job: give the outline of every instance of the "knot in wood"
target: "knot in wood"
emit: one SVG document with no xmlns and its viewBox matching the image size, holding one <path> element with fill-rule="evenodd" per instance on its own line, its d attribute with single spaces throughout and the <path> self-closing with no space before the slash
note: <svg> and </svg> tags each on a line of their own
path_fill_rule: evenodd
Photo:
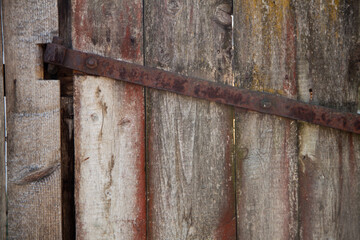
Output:
<svg viewBox="0 0 360 240">
<path fill-rule="evenodd" d="M 214 18 L 215 22 L 219 24 L 220 25 L 227 27 L 231 27 L 232 25 L 232 16 L 231 18 L 232 12 L 232 6 L 229 4 L 221 4 L 217 6 L 215 11 Z"/>
<path fill-rule="evenodd" d="M 168 2 L 167 5 L 167 9 L 170 14 L 176 15 L 179 11 L 181 7 L 179 2 L 176 0 L 172 0 Z"/>
</svg>

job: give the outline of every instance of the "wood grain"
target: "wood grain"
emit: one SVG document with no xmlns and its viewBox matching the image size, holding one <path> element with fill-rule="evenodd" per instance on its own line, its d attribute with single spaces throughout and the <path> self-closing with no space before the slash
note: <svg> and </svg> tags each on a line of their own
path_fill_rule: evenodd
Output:
<svg viewBox="0 0 360 240">
<path fill-rule="evenodd" d="M 5 159 L 5 123 L 4 100 L 4 92 L 3 63 L 3 59 L 1 59 L 0 62 L 0 119 L 0 240 L 6 240 L 6 180 Z M 0 36 L 0 53 L 3 54 L 2 39 L 2 30 Z M 1 18 L 0 20 L 0 26 L 1 24 Z"/>
<path fill-rule="evenodd" d="M 76 76 L 74 81 L 75 147 L 75 194 L 77 239 L 145 239 L 146 235 L 145 162 L 145 114 L 143 88 L 136 86 L 100 77 L 82 76 Z M 117 59 L 122 59 L 141 64 L 143 60 L 142 53 L 143 34 L 142 25 L 142 0 L 123 0 L 119 1 L 111 0 L 102 1 L 90 0 L 73 0 L 72 5 L 72 46 L 76 49 L 98 54 Z"/>
<path fill-rule="evenodd" d="M 297 233 L 297 122 L 282 118 L 248 111 L 238 111 L 235 118 L 236 124 L 236 162 L 237 218 L 237 234 L 239 239 L 296 239 Z M 295 43 L 295 30 L 294 13 L 291 7 L 291 0 L 273 1 L 249 0 L 235 0 L 234 5 L 234 67 L 235 85 L 243 88 L 283 95 L 292 98 L 296 98 L 297 92 L 296 86 Z"/>
<path fill-rule="evenodd" d="M 43 81 L 43 73 L 42 48 L 39 44 L 43 44 L 51 41 L 53 36 L 58 34 L 57 1 L 53 0 L 27 1 L 4 0 L 3 5 L 4 9 L 4 34 L 5 40 L 4 44 L 6 64 L 7 125 L 8 139 L 8 221 L 9 239 L 61 239 L 61 188 L 60 147 L 60 90 L 58 80 Z"/>
<path fill-rule="evenodd" d="M 360 139 L 358 135 L 338 131 L 303 123 L 300 128 L 299 174 L 300 186 L 299 194 L 300 224 L 300 239 L 359 239 L 360 233 L 359 223 L 360 219 L 360 173 L 359 169 L 360 163 Z M 301 1 L 295 3 L 298 33 L 297 37 L 298 73 L 299 96 L 301 100 L 310 102 L 347 111 L 356 112 L 359 82 L 359 77 L 350 77 L 356 75 L 350 73 L 354 70 L 349 61 L 359 38 L 359 3 L 355 1 Z M 309 89 L 312 89 L 312 97 L 309 96 Z"/>
<path fill-rule="evenodd" d="M 234 174 L 232 154 L 233 140 L 233 114 L 232 109 L 218 104 L 154 90 L 148 90 L 146 104 L 147 108 L 148 184 L 148 239 L 236 239 Z M 182 1 L 152 1 L 146 0 L 145 5 L 145 61 L 146 65 L 160 68 L 191 76 L 199 77 L 215 81 L 232 84 L 231 60 L 231 1 L 192 1 L 188 0 Z"/>
</svg>

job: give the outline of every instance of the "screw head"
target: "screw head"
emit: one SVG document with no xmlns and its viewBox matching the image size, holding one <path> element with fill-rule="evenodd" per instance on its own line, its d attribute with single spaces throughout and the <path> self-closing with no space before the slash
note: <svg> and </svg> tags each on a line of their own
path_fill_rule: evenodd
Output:
<svg viewBox="0 0 360 240">
<path fill-rule="evenodd" d="M 98 64 L 97 65 L 97 60 L 95 58 L 91 57 L 89 57 L 86 61 L 86 67 L 90 69 L 92 69 L 96 68 Z"/>
</svg>

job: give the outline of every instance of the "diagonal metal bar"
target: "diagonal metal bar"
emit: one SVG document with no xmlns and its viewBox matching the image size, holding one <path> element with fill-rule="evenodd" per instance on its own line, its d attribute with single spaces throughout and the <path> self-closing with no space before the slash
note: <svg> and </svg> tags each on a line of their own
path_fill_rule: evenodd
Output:
<svg viewBox="0 0 360 240">
<path fill-rule="evenodd" d="M 78 51 L 66 48 L 59 44 L 52 43 L 47 45 L 44 56 L 45 62 L 93 75 L 106 77 L 139 85 L 160 90 L 168 91 L 183 95 L 207 100 L 236 107 L 279 116 L 302 121 L 355 133 L 360 134 L 360 115 L 336 110 L 312 104 L 305 103 L 284 97 L 272 94 L 241 89 L 231 86 L 186 76 L 153 68 L 146 67 L 93 54 Z"/>
</svg>

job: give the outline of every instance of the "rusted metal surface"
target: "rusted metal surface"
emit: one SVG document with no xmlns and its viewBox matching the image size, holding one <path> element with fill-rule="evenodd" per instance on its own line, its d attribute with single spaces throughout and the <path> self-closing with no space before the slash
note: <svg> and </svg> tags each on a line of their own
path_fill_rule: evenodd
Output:
<svg viewBox="0 0 360 240">
<path fill-rule="evenodd" d="M 52 43 L 47 45 L 44 57 L 45 62 L 61 66 L 92 75 L 106 77 L 160 90 L 168 91 L 183 95 L 207 100 L 263 113 L 270 114 L 311 123 L 355 133 L 360 134 L 360 115 L 351 113 L 341 112 L 333 109 L 311 104 L 301 102 L 272 94 L 241 89 L 222 84 L 185 76 L 153 68 L 146 67 L 96 55 L 69 49 L 61 45 Z"/>
</svg>

